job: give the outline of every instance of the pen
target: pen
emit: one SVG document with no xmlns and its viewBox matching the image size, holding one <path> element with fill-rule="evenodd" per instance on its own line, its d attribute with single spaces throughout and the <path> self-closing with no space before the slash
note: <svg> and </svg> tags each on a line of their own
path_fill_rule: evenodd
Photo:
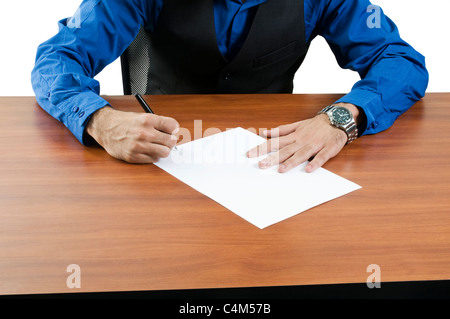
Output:
<svg viewBox="0 0 450 319">
<path fill-rule="evenodd" d="M 146 113 L 154 114 L 153 110 L 150 107 L 139 93 L 134 94 L 134 95 L 140 104 L 143 109 L 144 109 Z M 176 146 L 173 147 L 175 148 L 173 149 L 178 150 Z"/>
<path fill-rule="evenodd" d="M 138 101 L 142 107 L 147 113 L 154 114 L 153 110 L 150 107 L 139 93 L 136 93 L 135 96 Z"/>
</svg>

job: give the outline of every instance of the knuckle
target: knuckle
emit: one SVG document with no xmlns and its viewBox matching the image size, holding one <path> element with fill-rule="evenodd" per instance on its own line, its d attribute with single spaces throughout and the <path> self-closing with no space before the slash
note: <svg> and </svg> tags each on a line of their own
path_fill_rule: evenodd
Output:
<svg viewBox="0 0 450 319">
<path fill-rule="evenodd" d="M 304 146 L 304 150 L 306 154 L 308 154 L 312 155 L 318 152 L 321 147 L 320 143 L 312 142 Z"/>
<path fill-rule="evenodd" d="M 278 151 L 276 150 L 271 148 L 270 144 L 265 144 L 267 143 L 260 145 L 255 149 L 256 151 L 256 155 L 258 155 L 258 156 L 270 153 L 272 151 Z"/>
<path fill-rule="evenodd" d="M 133 155 L 141 152 L 142 151 L 142 147 L 141 144 L 136 142 L 131 144 L 127 153 L 130 155 L 128 156 L 133 156 Z"/>
<path fill-rule="evenodd" d="M 157 136 L 156 132 L 153 130 L 149 130 L 148 132 L 147 130 L 146 137 L 147 135 L 147 140 L 151 141 L 155 141 L 155 140 Z"/>
<path fill-rule="evenodd" d="M 136 136 L 137 140 L 142 141 L 147 139 L 148 133 L 147 134 L 146 130 L 142 129 L 138 129 L 136 132 Z"/>
<path fill-rule="evenodd" d="M 264 150 L 271 151 L 276 151 L 280 150 L 280 139 L 278 138 L 273 138 L 264 145 Z"/>
<path fill-rule="evenodd" d="M 140 122 L 142 126 L 146 127 L 151 126 L 153 126 L 153 116 L 150 114 L 142 114 L 140 118 Z"/>
<path fill-rule="evenodd" d="M 165 118 L 161 116 L 157 116 L 156 119 L 156 124 L 155 126 L 159 127 L 163 127 L 165 123 Z"/>
<path fill-rule="evenodd" d="M 140 126 L 144 126 L 147 120 L 147 118 L 146 114 L 138 114 L 134 119 L 137 125 Z"/>
<path fill-rule="evenodd" d="M 122 158 L 125 162 L 132 163 L 134 162 L 134 156 L 129 152 L 125 152 L 125 154 L 123 154 Z"/>
</svg>

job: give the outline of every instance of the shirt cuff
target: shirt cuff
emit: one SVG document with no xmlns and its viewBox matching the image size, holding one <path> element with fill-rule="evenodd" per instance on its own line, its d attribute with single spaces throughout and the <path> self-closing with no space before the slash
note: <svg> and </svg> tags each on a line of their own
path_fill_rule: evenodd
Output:
<svg viewBox="0 0 450 319">
<path fill-rule="evenodd" d="M 59 107 L 66 118 L 64 123 L 72 133 L 83 145 L 87 145 L 90 141 L 85 133 L 86 127 L 93 113 L 102 108 L 109 105 L 107 101 L 94 92 L 89 91 L 87 92 L 81 92 L 65 100 Z"/>
<path fill-rule="evenodd" d="M 365 127 L 358 127 L 360 136 L 365 135 L 378 133 L 388 128 L 392 125 L 389 114 L 387 114 L 382 104 L 380 95 L 378 93 L 362 89 L 353 89 L 351 92 L 336 101 L 336 103 L 350 103 L 362 109 L 366 115 Z"/>
</svg>

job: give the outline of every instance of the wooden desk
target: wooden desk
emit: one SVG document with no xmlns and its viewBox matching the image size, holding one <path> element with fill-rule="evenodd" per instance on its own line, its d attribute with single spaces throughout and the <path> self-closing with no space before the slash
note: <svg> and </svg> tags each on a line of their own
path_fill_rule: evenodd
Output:
<svg viewBox="0 0 450 319">
<path fill-rule="evenodd" d="M 257 228 L 174 178 L 154 165 L 132 165 L 113 159 L 98 147 L 84 147 L 58 122 L 45 113 L 32 98 L 0 97 L 0 138 L 2 149 L 0 156 L 0 295 L 56 293 L 130 291 L 355 283 L 365 283 L 368 276 L 367 267 L 372 264 L 380 265 L 382 282 L 436 280 L 450 279 L 450 94 L 429 94 L 397 121 L 391 129 L 373 136 L 365 136 L 344 149 L 339 156 L 327 163 L 325 168 L 361 185 L 361 189 L 262 230 Z M 269 128 L 313 116 L 321 108 L 336 99 L 338 95 L 231 95 L 227 96 L 146 96 L 158 114 L 174 117 L 193 134 L 194 120 L 202 120 L 203 130 L 214 126 L 222 130 L 239 126 L 246 128 Z M 134 97 L 106 97 L 117 109 L 142 112 Z M 70 263 L 81 267 L 81 288 L 68 289 L 66 283 Z"/>
</svg>

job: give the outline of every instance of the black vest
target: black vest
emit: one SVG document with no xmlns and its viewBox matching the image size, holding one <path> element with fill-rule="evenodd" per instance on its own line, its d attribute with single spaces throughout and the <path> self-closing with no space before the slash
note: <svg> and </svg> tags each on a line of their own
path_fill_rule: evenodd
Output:
<svg viewBox="0 0 450 319">
<path fill-rule="evenodd" d="M 150 35 L 150 64 L 147 94 L 210 94 L 233 93 L 292 93 L 294 76 L 309 49 L 305 39 L 303 0 L 268 0 L 257 7 L 253 22 L 243 46 L 231 61 L 227 61 L 220 52 L 217 43 L 215 31 L 213 0 L 165 0 L 154 31 Z"/>
</svg>

